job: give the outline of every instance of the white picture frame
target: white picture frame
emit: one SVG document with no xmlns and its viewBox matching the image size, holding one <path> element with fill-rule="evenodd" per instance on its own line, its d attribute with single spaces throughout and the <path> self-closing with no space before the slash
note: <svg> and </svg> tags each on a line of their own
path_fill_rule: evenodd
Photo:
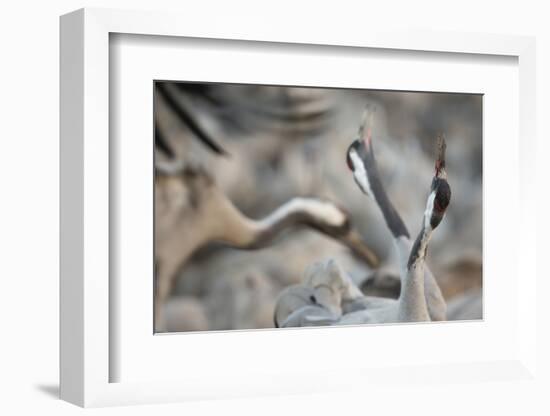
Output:
<svg viewBox="0 0 550 416">
<path fill-rule="evenodd" d="M 526 171 L 534 164 L 535 120 L 535 40 L 528 37 L 478 34 L 382 31 L 360 28 L 328 35 L 322 26 L 312 25 L 306 33 L 298 25 L 278 26 L 250 20 L 236 27 L 222 18 L 205 25 L 203 19 L 175 14 L 97 9 L 83 9 L 61 17 L 61 340 L 61 398 L 81 406 L 98 406 L 179 401 L 201 398 L 244 397 L 260 395 L 307 393 L 350 389 L 391 383 L 397 378 L 404 383 L 453 380 L 476 383 L 486 380 L 523 380 L 535 377 L 536 320 L 535 217 L 526 214 L 535 194 Z M 120 359 L 120 349 L 113 349 L 112 341 L 121 329 L 111 321 L 117 307 L 109 277 L 115 266 L 109 250 L 113 223 L 110 217 L 112 191 L 110 174 L 118 169 L 109 148 L 110 126 L 110 39 L 114 34 L 162 36 L 156 40 L 183 38 L 275 43 L 283 50 L 291 45 L 330 45 L 331 50 L 355 48 L 361 50 L 408 51 L 412 54 L 430 53 L 430 60 L 435 63 L 437 57 L 467 55 L 472 62 L 484 56 L 517 58 L 517 83 L 519 88 L 517 114 L 512 114 L 510 143 L 518 146 L 517 158 L 505 179 L 514 183 L 511 195 L 518 198 L 510 209 L 517 213 L 516 238 L 513 247 L 511 284 L 518 285 L 510 318 L 517 322 L 509 329 L 513 347 L 503 349 L 490 360 L 487 355 L 471 356 L 455 362 L 442 355 L 432 362 L 411 357 L 405 362 L 396 360 L 393 366 L 391 355 L 377 367 L 371 364 L 352 366 L 352 361 L 318 365 L 312 361 L 298 368 L 284 368 L 285 359 L 273 361 L 280 371 L 264 369 L 253 378 L 237 374 L 238 368 L 210 369 L 201 374 L 199 366 L 189 377 L 180 377 L 181 370 L 173 368 L 174 376 L 164 373 L 148 375 L 147 381 L 115 376 L 112 369 Z M 250 333 L 265 348 L 293 337 L 305 346 L 321 336 L 332 336 L 324 329 L 284 331 L 275 342 L 270 331 Z M 376 329 L 383 348 L 386 332 L 433 337 L 433 325 L 418 325 Z M 484 328 L 474 323 L 445 328 L 445 338 L 483 336 Z M 338 328 L 338 338 L 349 343 L 362 340 L 357 328 Z M 236 351 L 245 341 L 244 334 L 228 334 L 214 334 L 223 337 Z M 156 337 L 156 343 L 167 344 L 168 337 Z M 514 152 L 503 152 L 503 157 L 513 157 Z M 522 270 L 522 279 L 517 279 L 517 270 Z"/>
</svg>

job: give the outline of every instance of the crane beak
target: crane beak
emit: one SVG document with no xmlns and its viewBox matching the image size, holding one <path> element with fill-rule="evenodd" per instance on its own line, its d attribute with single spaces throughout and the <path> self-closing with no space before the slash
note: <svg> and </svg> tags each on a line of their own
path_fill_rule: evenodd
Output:
<svg viewBox="0 0 550 416">
<path fill-rule="evenodd" d="M 355 229 L 350 229 L 340 240 L 357 256 L 367 263 L 371 268 L 375 268 L 379 267 L 380 261 L 378 257 L 374 252 L 367 244 L 361 236 Z"/>
<path fill-rule="evenodd" d="M 435 173 L 435 177 L 443 179 L 446 179 L 447 175 L 445 170 L 446 162 L 445 158 L 446 148 L 446 142 L 444 136 L 441 134 L 439 134 L 436 141 L 436 150 Z"/>
</svg>

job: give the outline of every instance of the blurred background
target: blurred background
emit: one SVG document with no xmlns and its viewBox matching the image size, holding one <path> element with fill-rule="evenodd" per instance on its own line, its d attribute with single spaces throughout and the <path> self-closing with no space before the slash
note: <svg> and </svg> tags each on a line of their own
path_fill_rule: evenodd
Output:
<svg viewBox="0 0 550 416">
<path fill-rule="evenodd" d="M 436 277 L 448 304 L 448 320 L 482 319 L 482 95 L 285 87 L 274 86 L 156 82 L 155 86 L 155 254 L 157 264 L 156 291 L 167 295 L 155 299 L 156 314 L 163 314 L 162 332 L 264 328 L 273 327 L 273 310 L 276 297 L 286 286 L 301 282 L 305 268 L 316 261 L 335 257 L 365 294 L 394 297 L 399 295 L 399 275 L 391 235 L 375 203 L 360 193 L 345 162 L 346 149 L 356 136 L 365 104 L 376 107 L 373 140 L 382 181 L 390 198 L 403 218 L 413 239 L 419 231 L 433 173 L 435 139 L 440 131 L 447 139 L 447 169 L 453 197 L 445 218 L 434 234 L 428 252 L 428 263 Z M 380 267 L 371 268 L 336 239 L 305 227 L 289 227 L 268 246 L 258 250 L 244 250 L 232 248 L 208 234 L 209 227 L 224 221 L 214 208 L 202 209 L 209 198 L 230 202 L 246 217 L 260 220 L 297 195 L 332 200 L 349 213 L 352 224 L 381 261 Z M 164 273 L 171 282 L 163 289 L 158 277 Z"/>
</svg>

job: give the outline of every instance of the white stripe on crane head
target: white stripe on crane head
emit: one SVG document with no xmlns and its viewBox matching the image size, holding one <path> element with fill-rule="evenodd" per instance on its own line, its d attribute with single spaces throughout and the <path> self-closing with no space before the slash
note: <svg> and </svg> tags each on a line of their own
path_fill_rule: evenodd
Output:
<svg viewBox="0 0 550 416">
<path fill-rule="evenodd" d="M 345 213 L 334 204 L 329 202 L 313 198 L 295 197 L 280 207 L 273 213 L 262 221 L 265 226 L 269 227 L 286 217 L 298 212 L 307 212 L 314 217 L 320 222 L 323 222 L 330 226 L 339 227 L 344 225 L 347 219 Z"/>
<path fill-rule="evenodd" d="M 427 231 L 427 229 L 431 229 L 431 220 L 433 213 L 434 203 L 436 194 L 435 190 L 430 193 L 430 194 L 427 201 L 426 209 L 424 213 L 424 227 Z"/>
<path fill-rule="evenodd" d="M 294 203 L 294 209 L 299 210 L 304 210 L 310 213 L 320 221 L 323 221 L 332 226 L 342 226 L 346 221 L 346 216 L 342 210 L 332 203 L 314 198 L 302 198 L 298 197 L 293 199 Z"/>
<path fill-rule="evenodd" d="M 370 196 L 373 196 L 367 173 L 363 162 L 353 147 L 349 152 L 350 159 L 353 165 L 353 173 L 355 181 L 364 193 Z"/>
</svg>

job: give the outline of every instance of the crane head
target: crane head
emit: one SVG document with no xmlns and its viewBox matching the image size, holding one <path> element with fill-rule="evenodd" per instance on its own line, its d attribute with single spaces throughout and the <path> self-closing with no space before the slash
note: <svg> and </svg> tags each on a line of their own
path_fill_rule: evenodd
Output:
<svg viewBox="0 0 550 416">
<path fill-rule="evenodd" d="M 363 193 L 369 196 L 373 196 L 370 184 L 367 169 L 367 164 L 365 163 L 369 157 L 373 158 L 372 152 L 370 152 L 370 141 L 368 147 L 364 140 L 360 139 L 356 139 L 348 148 L 346 156 L 346 162 L 348 167 L 353 174 L 354 180 Z"/>
<path fill-rule="evenodd" d="M 445 168 L 445 159 L 446 143 L 443 136 L 439 134 L 437 141 L 437 157 L 435 163 L 435 172 L 431 187 L 431 192 L 428 201 L 425 216 L 425 220 L 433 230 L 437 227 L 443 218 L 451 199 L 451 189 L 447 179 L 447 174 Z"/>
<path fill-rule="evenodd" d="M 369 179 L 368 170 L 376 170 L 376 163 L 372 147 L 372 135 L 373 117 L 375 109 L 369 106 L 367 106 L 363 114 L 357 137 L 348 148 L 346 156 L 347 165 L 353 174 L 354 180 L 362 192 L 369 196 L 373 196 L 371 185 Z"/>
</svg>

